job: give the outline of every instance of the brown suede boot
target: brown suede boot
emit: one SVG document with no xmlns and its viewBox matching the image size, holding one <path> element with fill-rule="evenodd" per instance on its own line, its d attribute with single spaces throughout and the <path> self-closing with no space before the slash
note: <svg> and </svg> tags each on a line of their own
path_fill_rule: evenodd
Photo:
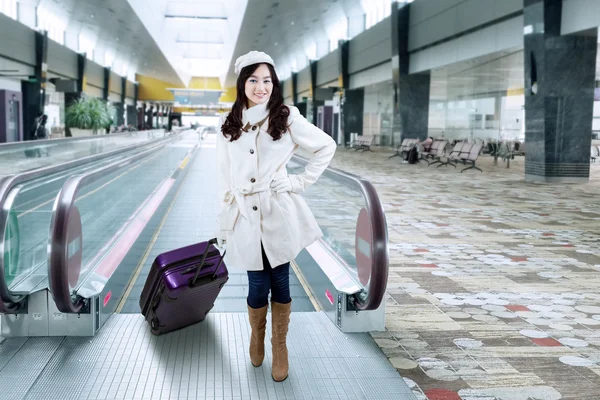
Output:
<svg viewBox="0 0 600 400">
<path fill-rule="evenodd" d="M 260 366 L 262 364 L 264 357 L 264 342 L 266 330 L 266 318 L 268 310 L 268 305 L 263 306 L 265 307 L 255 309 L 247 305 L 251 330 L 251 336 L 249 352 L 252 364 L 256 367 Z"/>
<path fill-rule="evenodd" d="M 286 340 L 290 318 L 291 308 L 291 303 L 284 304 L 273 302 L 271 303 L 272 313 L 272 351 L 273 355 L 272 376 L 273 380 L 280 382 L 286 379 L 288 375 L 288 352 L 286 344 Z"/>
</svg>

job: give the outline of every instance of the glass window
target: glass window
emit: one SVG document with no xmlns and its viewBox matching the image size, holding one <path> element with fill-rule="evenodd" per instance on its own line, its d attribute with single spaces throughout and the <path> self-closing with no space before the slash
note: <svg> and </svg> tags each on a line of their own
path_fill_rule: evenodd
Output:
<svg viewBox="0 0 600 400">
<path fill-rule="evenodd" d="M 108 51 L 105 52 L 104 61 L 104 66 L 107 67 L 112 67 L 112 66 L 114 62 L 114 55 L 112 52 Z"/>
<path fill-rule="evenodd" d="M 0 13 L 2 13 L 8 16 L 13 19 L 17 20 L 17 0 L 0 0 Z"/>
<path fill-rule="evenodd" d="M 59 44 L 64 45 L 65 41 L 65 33 L 66 25 L 64 21 L 46 8 L 41 5 L 37 7 L 37 27 L 48 32 L 48 37 Z"/>
<path fill-rule="evenodd" d="M 87 58 L 91 60 L 93 60 L 94 50 L 94 44 L 91 38 L 87 37 L 85 34 L 81 33 L 79 36 L 79 52 L 82 53 L 86 53 Z"/>
<path fill-rule="evenodd" d="M 328 26 L 327 28 L 327 32 L 330 42 L 330 51 L 337 49 L 338 45 L 338 41 L 347 39 L 348 35 L 348 18 L 342 18 L 335 23 Z"/>
<path fill-rule="evenodd" d="M 317 58 L 317 47 L 316 42 L 312 42 L 307 46 L 305 48 L 306 56 L 307 56 L 309 60 L 316 60 Z"/>
</svg>

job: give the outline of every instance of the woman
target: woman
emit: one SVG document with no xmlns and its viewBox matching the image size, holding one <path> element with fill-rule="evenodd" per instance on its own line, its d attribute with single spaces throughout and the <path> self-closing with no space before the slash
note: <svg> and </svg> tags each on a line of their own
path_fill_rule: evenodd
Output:
<svg viewBox="0 0 600 400">
<path fill-rule="evenodd" d="M 275 381 L 282 381 L 288 377 L 288 357 L 286 340 L 291 309 L 289 282 L 290 261 L 296 258 L 299 252 L 322 236 L 322 232 L 303 198 L 299 195 L 316 181 L 329 164 L 337 147 L 330 136 L 310 123 L 301 115 L 296 107 L 284 105 L 280 84 L 271 57 L 262 52 L 252 51 L 237 59 L 235 66 L 237 81 L 237 98 L 230 112 L 221 118 L 221 133 L 217 135 L 218 199 L 220 203 L 218 240 L 220 245 L 227 244 L 226 263 L 231 267 L 247 270 L 249 285 L 247 304 L 251 328 L 250 355 L 254 367 L 260 366 L 264 358 L 264 343 L 269 291 L 271 296 L 273 365 L 272 376 Z M 299 147 L 312 154 L 303 174 L 287 175 L 286 165 Z"/>
</svg>

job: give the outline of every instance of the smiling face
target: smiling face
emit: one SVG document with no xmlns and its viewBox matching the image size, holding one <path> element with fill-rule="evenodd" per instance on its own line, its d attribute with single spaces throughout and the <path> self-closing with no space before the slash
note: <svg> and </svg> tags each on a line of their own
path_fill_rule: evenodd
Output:
<svg viewBox="0 0 600 400">
<path fill-rule="evenodd" d="M 252 74 L 245 82 L 245 94 L 248 100 L 248 109 L 256 105 L 265 103 L 269 101 L 273 88 L 273 83 L 269 69 L 266 64 L 260 64 L 256 70 Z"/>
</svg>

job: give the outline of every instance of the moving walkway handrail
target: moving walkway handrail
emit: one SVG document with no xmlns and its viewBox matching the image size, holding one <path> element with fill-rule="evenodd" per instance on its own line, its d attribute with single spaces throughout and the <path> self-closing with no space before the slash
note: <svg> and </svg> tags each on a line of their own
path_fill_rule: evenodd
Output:
<svg viewBox="0 0 600 400">
<path fill-rule="evenodd" d="M 110 151 L 89 156 L 63 163 L 44 167 L 24 172 L 14 175 L 4 176 L 0 176 L 0 313 L 17 313 L 27 295 L 15 295 L 10 292 L 5 276 L 5 253 L 4 248 L 6 237 L 6 229 L 9 222 L 9 214 L 10 210 L 5 209 L 5 202 L 12 189 L 19 184 L 51 174 L 77 167 L 85 164 L 130 151 L 135 149 L 144 147 L 151 143 L 160 143 L 174 138 L 171 136 L 123 147 Z"/>
<path fill-rule="evenodd" d="M 152 130 L 124 132 L 105 134 L 101 134 L 89 136 L 56 138 L 40 139 L 33 141 L 22 141 L 16 142 L 0 143 L 0 152 L 9 151 L 17 151 L 34 146 L 34 147 L 52 144 L 52 145 L 57 144 L 58 145 L 68 143 L 91 140 L 110 139 L 117 137 L 131 137 L 135 133 L 146 133 L 150 131 L 164 131 L 164 129 L 152 129 Z"/>
<path fill-rule="evenodd" d="M 371 183 L 356 176 L 334 168 L 330 167 L 324 171 L 324 174 L 331 177 L 337 181 L 358 189 L 364 197 L 372 234 L 372 241 L 370 249 L 371 271 L 369 286 L 366 298 L 362 298 L 362 296 L 355 296 L 355 307 L 359 310 L 365 311 L 377 309 L 380 305 L 384 298 L 387 286 L 389 267 L 389 257 L 387 223 L 382 204 L 375 188 Z M 308 165 L 308 160 L 298 155 L 294 155 L 293 160 L 304 166 Z M 337 257 L 340 263 L 348 265 L 341 257 Z"/>
<path fill-rule="evenodd" d="M 84 174 L 70 177 L 66 180 L 55 201 L 52 214 L 50 229 L 49 244 L 48 280 L 51 294 L 59 311 L 67 313 L 80 313 L 85 305 L 85 299 L 72 293 L 69 286 L 67 265 L 69 259 L 68 226 L 72 208 L 79 190 L 83 184 L 91 183 L 103 177 L 108 173 L 113 173 L 128 166 L 133 163 L 147 157 L 164 146 L 161 144 L 123 160 L 118 161 Z M 180 136 L 174 135 L 167 138 L 166 142 L 172 141 Z"/>
</svg>

